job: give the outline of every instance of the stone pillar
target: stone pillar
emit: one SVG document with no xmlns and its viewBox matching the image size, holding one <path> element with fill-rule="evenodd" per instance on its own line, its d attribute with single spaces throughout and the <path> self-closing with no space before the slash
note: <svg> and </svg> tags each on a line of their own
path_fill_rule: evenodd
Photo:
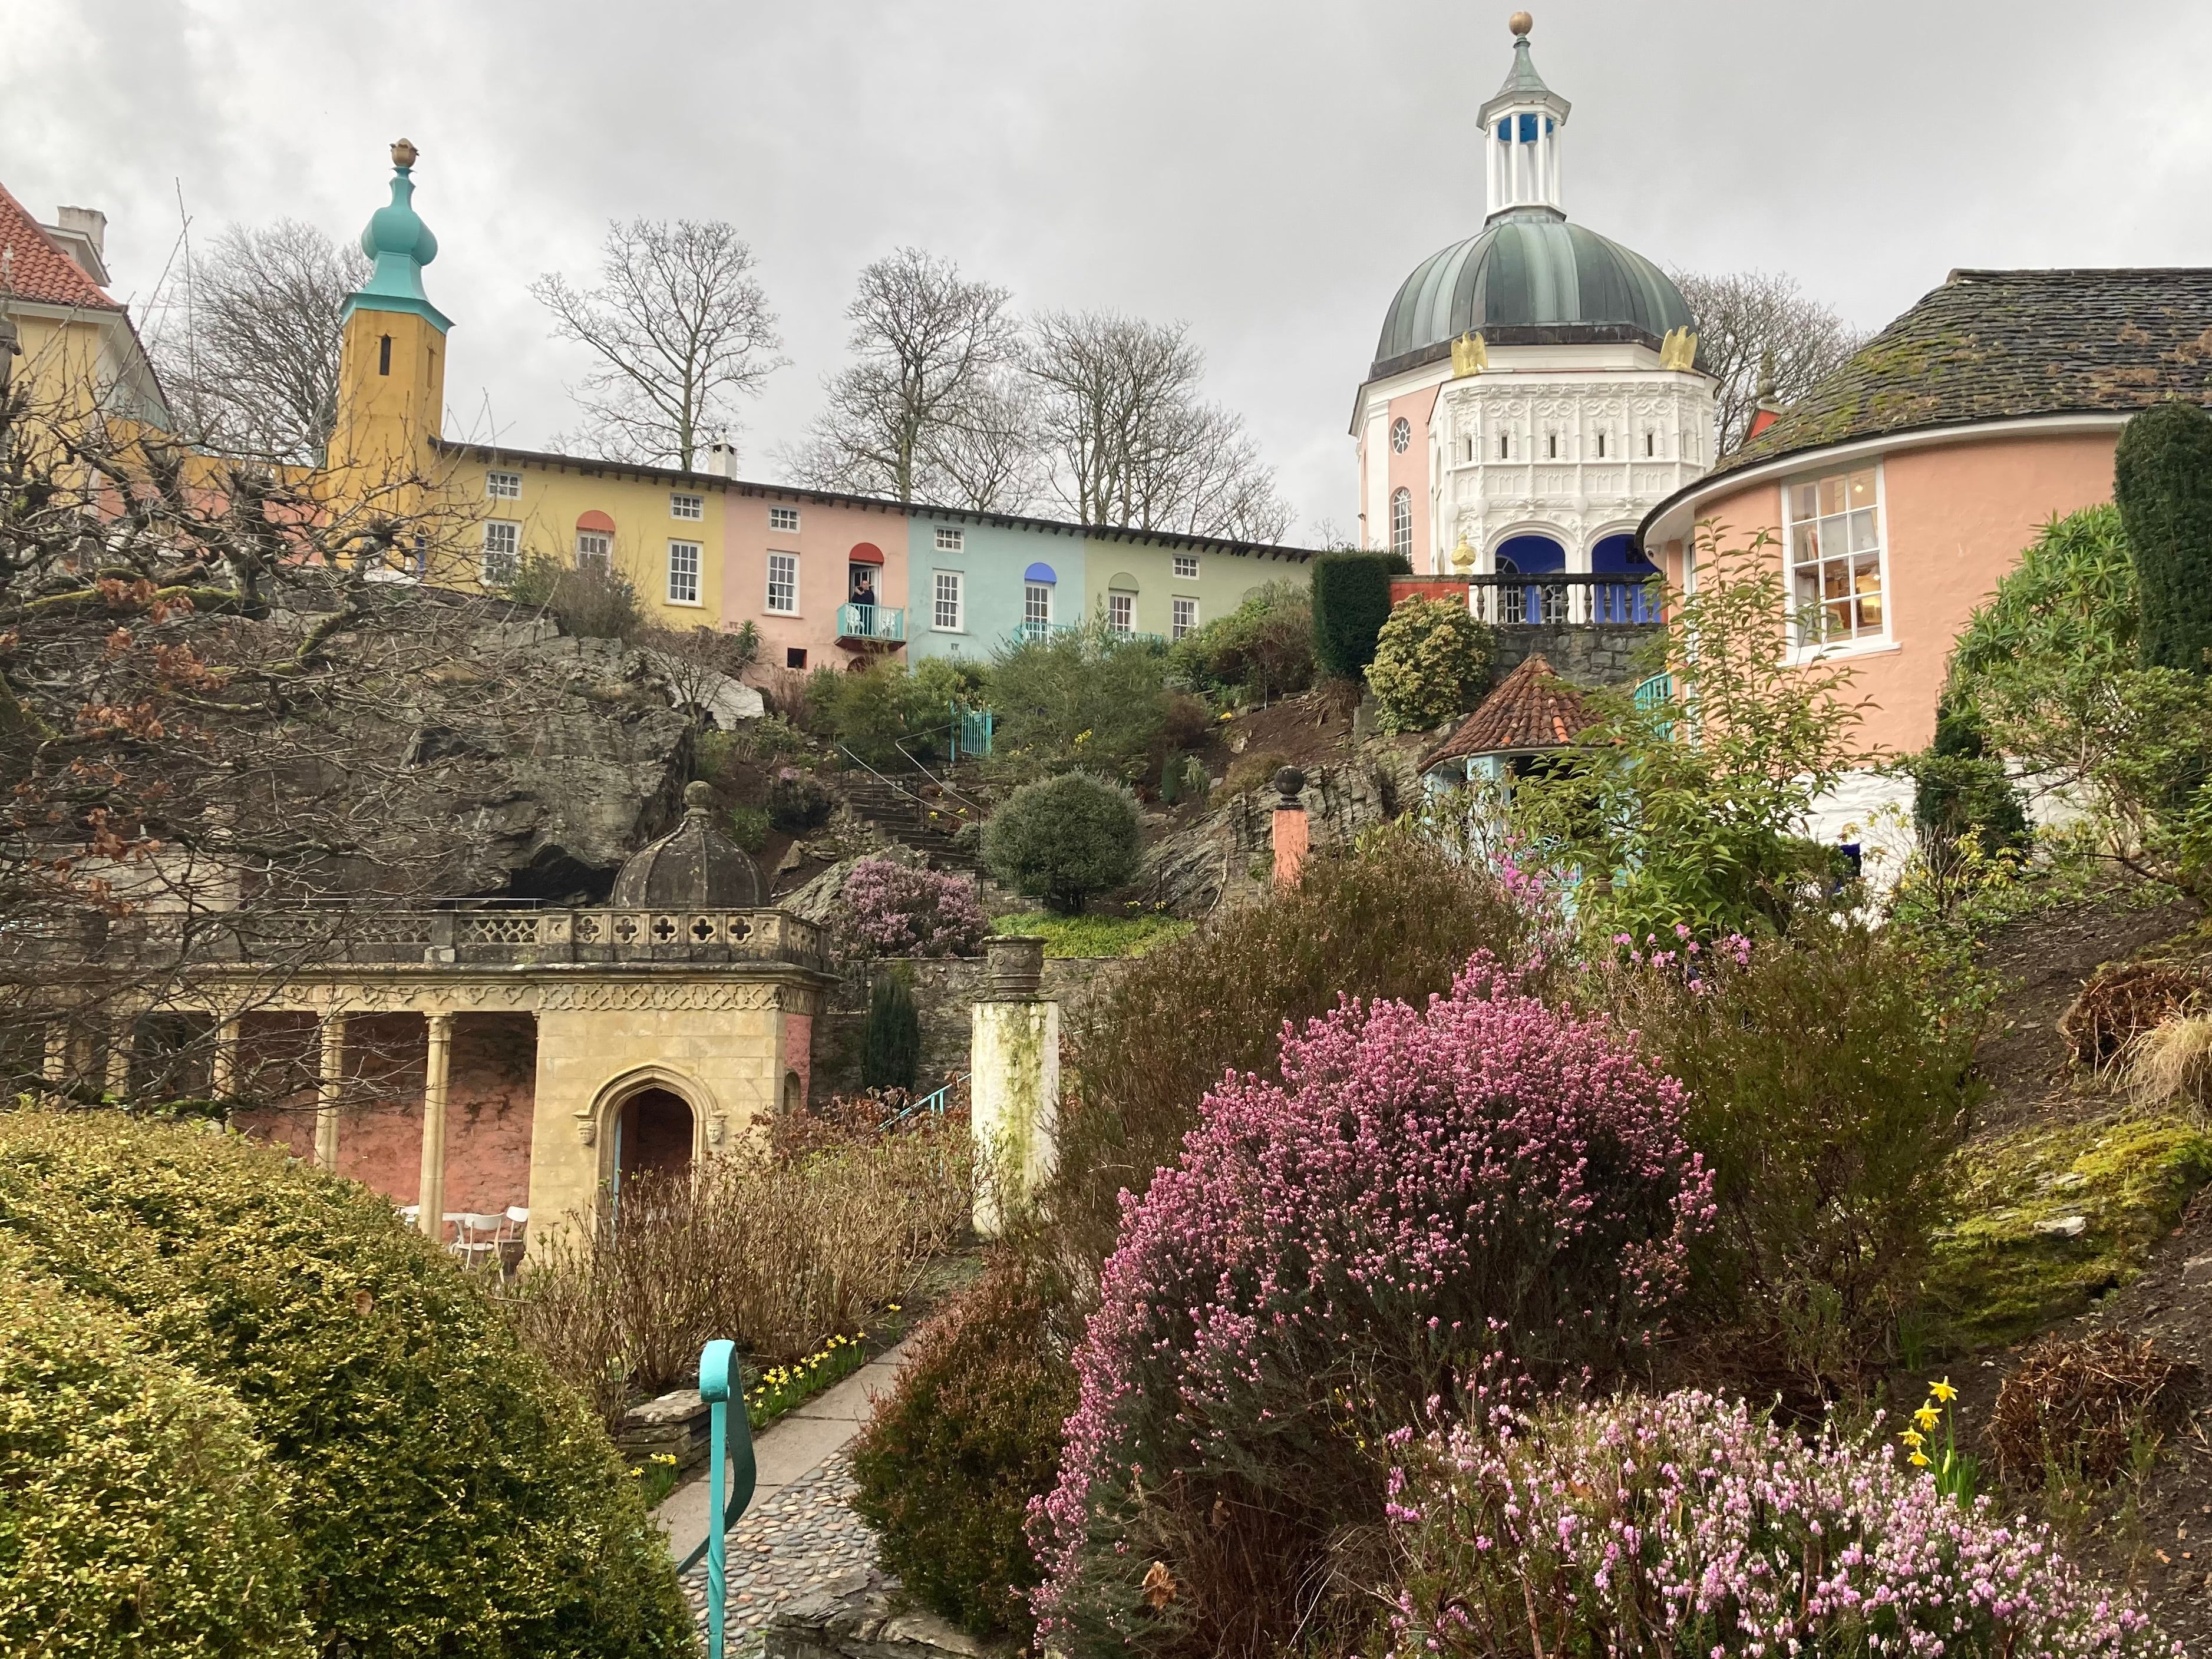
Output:
<svg viewBox="0 0 2212 1659">
<path fill-rule="evenodd" d="M 217 1100 L 230 1100 L 235 1097 L 238 1081 L 240 1022 L 237 1017 L 219 1019 L 215 1028 L 210 1079 L 210 1095 Z"/>
<path fill-rule="evenodd" d="M 417 1202 L 417 1228 L 434 1240 L 442 1240 L 447 1117 L 453 1013 L 441 1011 L 426 1014 L 427 1037 L 426 1066 Z"/>
<path fill-rule="evenodd" d="M 125 1017 L 111 1030 L 106 1058 L 105 1089 L 118 1100 L 125 1098 L 129 1092 L 131 1064 L 132 1056 L 133 1022 Z"/>
<path fill-rule="evenodd" d="M 1293 766 L 1285 766 L 1275 774 L 1273 782 L 1280 798 L 1273 815 L 1272 837 L 1274 882 L 1279 888 L 1296 884 L 1310 848 L 1309 820 L 1300 798 L 1306 781 L 1303 771 Z"/>
<path fill-rule="evenodd" d="M 987 943 L 989 977 L 985 997 L 971 1005 L 971 1119 L 976 1153 L 977 1186 L 973 1222 L 981 1237 L 999 1237 L 1050 1176 L 1055 1164 L 1059 1066 L 1060 1006 L 1039 996 L 1044 940 L 1035 936 L 1000 936 Z"/>
<path fill-rule="evenodd" d="M 335 1170 L 337 1158 L 339 1133 L 339 1099 L 342 1085 L 346 1017 L 340 1013 L 327 1013 L 320 1023 L 320 1053 L 314 1137 L 314 1164 L 325 1170 Z"/>
<path fill-rule="evenodd" d="M 46 1026 L 43 1064 L 43 1078 L 48 1083 L 59 1084 L 65 1080 L 69 1073 L 72 1033 L 67 1021 L 53 1021 Z"/>
</svg>

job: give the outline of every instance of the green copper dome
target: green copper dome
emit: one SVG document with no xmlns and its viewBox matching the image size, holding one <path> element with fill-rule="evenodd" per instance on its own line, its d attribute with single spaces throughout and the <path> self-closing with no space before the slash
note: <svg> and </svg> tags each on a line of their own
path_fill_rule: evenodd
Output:
<svg viewBox="0 0 2212 1659">
<path fill-rule="evenodd" d="M 1622 330 L 1650 337 L 1654 344 L 1671 330 L 1695 325 L 1680 290 L 1653 262 L 1544 208 L 1516 208 L 1499 214 L 1478 234 L 1431 255 L 1406 279 L 1389 307 L 1369 378 L 1380 378 L 1445 356 L 1452 340 L 1471 331 L 1482 331 L 1492 344 L 1516 343 L 1506 330 L 1541 330 L 1534 339 L 1569 344 L 1577 338 L 1615 337 Z"/>
<path fill-rule="evenodd" d="M 426 317 L 443 332 L 451 323 L 429 303 L 422 282 L 422 268 L 436 258 L 437 238 L 412 207 L 411 168 L 418 152 L 404 138 L 392 147 L 394 167 L 390 203 L 374 212 L 359 239 L 362 252 L 375 263 L 368 281 L 348 300 L 345 315 L 357 309 L 405 312 Z"/>
</svg>

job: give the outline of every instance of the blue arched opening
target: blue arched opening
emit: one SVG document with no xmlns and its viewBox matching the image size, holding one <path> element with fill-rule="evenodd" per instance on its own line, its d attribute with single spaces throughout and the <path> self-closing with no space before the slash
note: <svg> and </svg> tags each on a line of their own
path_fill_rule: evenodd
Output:
<svg viewBox="0 0 2212 1659">
<path fill-rule="evenodd" d="M 1497 605 L 1493 619 L 1504 624 L 1538 625 L 1566 620 L 1566 590 L 1561 584 L 1516 583 L 1502 580 L 1496 588 Z M 1493 567 L 1499 578 L 1564 573 L 1565 566 L 1565 549 L 1553 538 L 1536 533 L 1510 537 L 1493 548 Z"/>
<path fill-rule="evenodd" d="M 1591 621 L 1601 623 L 1647 623 L 1659 621 L 1660 595 L 1651 580 L 1656 574 L 1656 567 L 1643 553 L 1632 534 L 1620 533 L 1603 538 L 1592 548 L 1591 568 L 1595 576 L 1620 576 L 1619 582 L 1598 581 L 1592 589 Z"/>
</svg>

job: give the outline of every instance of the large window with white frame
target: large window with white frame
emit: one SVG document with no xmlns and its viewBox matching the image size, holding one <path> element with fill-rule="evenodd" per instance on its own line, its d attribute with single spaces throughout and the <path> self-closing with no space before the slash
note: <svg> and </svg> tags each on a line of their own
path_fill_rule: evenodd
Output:
<svg viewBox="0 0 2212 1659">
<path fill-rule="evenodd" d="M 1887 635 L 1878 467 L 1871 465 L 1790 483 L 1785 489 L 1785 528 L 1797 645 L 1808 649 Z"/>
<path fill-rule="evenodd" d="M 1029 582 L 1024 584 L 1023 619 L 1025 629 L 1047 629 L 1051 626 L 1054 586 L 1048 583 Z"/>
<path fill-rule="evenodd" d="M 1171 635 L 1173 639 L 1179 640 L 1195 631 L 1198 626 L 1199 602 L 1195 597 L 1176 596 L 1172 599 Z"/>
<path fill-rule="evenodd" d="M 1389 550 L 1393 553 L 1410 559 L 1413 548 L 1412 496 L 1409 489 L 1401 488 L 1392 495 L 1390 507 Z"/>
<path fill-rule="evenodd" d="M 668 544 L 666 599 L 671 605 L 694 605 L 701 603 L 702 545 L 695 542 L 672 539 Z"/>
<path fill-rule="evenodd" d="M 1125 592 L 1109 592 L 1108 599 L 1108 627 L 1109 631 L 1119 635 L 1129 635 L 1134 633 L 1134 612 L 1135 595 Z"/>
<path fill-rule="evenodd" d="M 518 572 L 520 524 L 513 520 L 484 520 L 480 579 L 487 585 L 503 586 L 513 582 Z"/>
<path fill-rule="evenodd" d="M 933 596 L 932 626 L 935 631 L 963 632 L 963 577 L 961 572 L 939 570 L 934 573 Z"/>
<path fill-rule="evenodd" d="M 796 615 L 799 611 L 799 556 L 793 554 L 772 552 L 768 555 L 765 610 L 775 614 Z"/>
<path fill-rule="evenodd" d="M 611 555 L 611 537 L 605 532 L 579 530 L 576 535 L 576 562 L 579 568 L 605 570 L 610 568 Z"/>
</svg>

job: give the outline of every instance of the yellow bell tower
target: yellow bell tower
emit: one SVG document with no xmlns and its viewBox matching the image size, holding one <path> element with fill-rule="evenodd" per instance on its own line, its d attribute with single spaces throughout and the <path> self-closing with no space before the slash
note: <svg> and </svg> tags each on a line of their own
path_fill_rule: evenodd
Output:
<svg viewBox="0 0 2212 1659">
<path fill-rule="evenodd" d="M 436 238 L 411 207 L 416 148 L 404 138 L 391 148 L 394 170 L 389 204 L 377 210 L 362 233 L 360 246 L 376 264 L 368 283 L 348 299 L 343 313 L 337 417 L 327 453 L 327 479 L 332 499 L 387 516 L 413 515 L 425 506 L 424 491 L 441 471 L 435 445 L 441 430 L 446 338 L 451 322 L 428 301 L 422 271 L 437 255 Z"/>
</svg>

